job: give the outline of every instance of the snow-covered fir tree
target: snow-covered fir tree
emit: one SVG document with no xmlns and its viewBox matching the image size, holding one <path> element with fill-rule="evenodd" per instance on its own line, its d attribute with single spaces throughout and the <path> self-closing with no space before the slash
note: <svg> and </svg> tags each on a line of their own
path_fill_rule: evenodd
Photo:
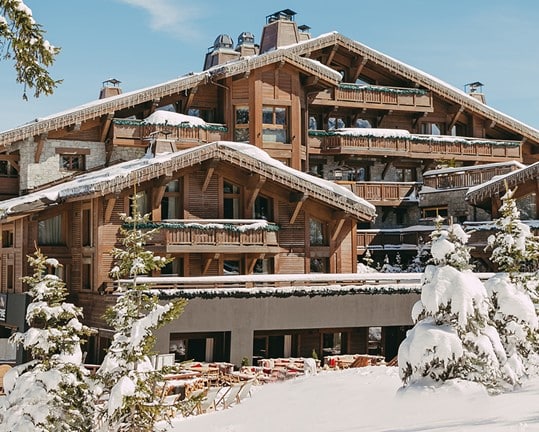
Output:
<svg viewBox="0 0 539 432">
<path fill-rule="evenodd" d="M 13 343 L 20 345 L 29 352 L 32 358 L 30 362 L 14 367 L 4 377 L 4 389 L 7 395 L 0 400 L 0 431 L 6 432 L 49 431 L 92 431 L 94 399 L 88 370 L 83 367 L 81 345 L 82 340 L 91 334 L 91 330 L 80 322 L 82 311 L 70 303 L 65 302 L 67 295 L 65 284 L 57 275 L 48 272 L 59 266 L 57 259 L 49 259 L 38 250 L 27 259 L 34 270 L 33 276 L 28 276 L 22 279 L 29 287 L 28 293 L 33 298 L 27 309 L 26 319 L 29 329 L 24 333 L 16 333 L 10 338 Z"/>
<path fill-rule="evenodd" d="M 485 287 L 471 269 L 469 263 L 470 253 L 467 244 L 468 236 L 459 224 L 451 224 L 448 229 L 442 229 L 442 218 L 436 221 L 436 228 L 431 235 L 432 241 L 431 250 L 432 260 L 423 273 L 421 299 L 414 306 L 412 313 L 415 324 L 399 348 L 398 357 L 400 372 L 404 385 L 440 383 L 452 379 L 457 379 L 479 383 L 492 392 L 506 386 L 502 369 L 508 359 L 496 329 L 491 325 L 489 319 L 490 304 Z"/>
<path fill-rule="evenodd" d="M 535 290 L 529 290 L 533 275 L 524 271 L 531 269 L 533 262 L 537 263 L 537 239 L 531 232 L 530 228 L 520 221 L 520 213 L 516 205 L 514 194 L 515 190 L 508 190 L 502 198 L 502 205 L 500 209 L 500 217 L 495 220 L 497 232 L 489 237 L 487 249 L 492 251 L 492 261 L 496 263 L 500 272 L 488 280 L 485 285 L 493 306 L 491 313 L 491 317 L 500 335 L 509 359 L 507 373 L 512 373 L 512 379 L 517 383 L 528 370 L 538 370 L 539 360 L 537 353 L 539 340 L 537 336 L 538 318 L 532 298 L 536 298 Z"/>
<path fill-rule="evenodd" d="M 425 269 L 427 264 L 431 257 L 430 252 L 430 243 L 425 243 L 420 241 L 418 244 L 418 250 L 415 256 L 406 268 L 406 272 L 415 273 L 422 273 Z"/>
<path fill-rule="evenodd" d="M 115 334 L 104 360 L 97 374 L 98 380 L 102 382 L 105 402 L 99 420 L 101 430 L 109 432 L 113 431 L 138 432 L 154 430 L 154 425 L 163 415 L 165 408 L 156 403 L 159 396 L 159 386 L 163 381 L 162 373 L 154 367 L 150 358 L 153 353 L 155 341 L 152 331 L 159 328 L 177 317 L 181 314 L 186 303 L 182 298 L 162 305 L 157 296 L 152 293 L 148 285 L 137 283 L 137 277 L 161 269 L 169 261 L 163 257 L 155 256 L 153 252 L 146 250 L 145 246 L 156 230 L 146 230 L 143 226 L 149 222 L 149 215 L 141 215 L 138 209 L 136 193 L 131 204 L 132 216 L 122 214 L 123 225 L 120 229 L 120 236 L 122 247 L 113 249 L 111 253 L 115 261 L 115 265 L 111 272 L 112 277 L 131 279 L 129 283 L 121 287 L 116 304 L 107 311 L 106 317 Z"/>
</svg>

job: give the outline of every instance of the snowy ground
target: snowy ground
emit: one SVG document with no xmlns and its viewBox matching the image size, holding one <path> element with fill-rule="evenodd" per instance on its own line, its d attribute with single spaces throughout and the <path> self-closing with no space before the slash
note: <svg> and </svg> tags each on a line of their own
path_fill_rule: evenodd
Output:
<svg viewBox="0 0 539 432">
<path fill-rule="evenodd" d="M 433 393 L 427 391 L 396 394 L 401 385 L 396 367 L 377 366 L 332 372 L 322 372 L 315 376 L 297 378 L 289 381 L 256 387 L 252 398 L 245 399 L 241 404 L 222 411 L 178 420 L 173 423 L 173 431 L 204 432 L 304 432 L 382 432 L 539 432 L 539 379 L 528 381 L 517 391 L 497 396 L 452 390 Z"/>
</svg>

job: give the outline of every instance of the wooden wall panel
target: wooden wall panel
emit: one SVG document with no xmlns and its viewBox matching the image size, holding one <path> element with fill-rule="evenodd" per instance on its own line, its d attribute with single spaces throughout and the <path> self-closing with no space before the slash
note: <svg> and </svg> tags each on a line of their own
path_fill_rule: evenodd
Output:
<svg viewBox="0 0 539 432">
<path fill-rule="evenodd" d="M 249 99 L 249 80 L 247 79 L 240 79 L 242 80 L 233 81 L 232 88 L 232 98 L 235 99 L 243 100 L 248 101 Z"/>
<path fill-rule="evenodd" d="M 206 190 L 202 193 L 202 186 L 206 176 L 205 172 L 200 171 L 190 175 L 187 188 L 187 201 L 185 205 L 186 213 L 186 218 L 213 219 L 219 218 L 218 202 L 220 194 L 219 193 L 219 180 L 218 176 L 214 174 L 211 179 Z"/>
<path fill-rule="evenodd" d="M 278 73 L 278 81 L 275 90 L 275 99 L 284 100 L 290 100 L 292 96 L 292 76 L 287 71 L 280 70 Z"/>
</svg>

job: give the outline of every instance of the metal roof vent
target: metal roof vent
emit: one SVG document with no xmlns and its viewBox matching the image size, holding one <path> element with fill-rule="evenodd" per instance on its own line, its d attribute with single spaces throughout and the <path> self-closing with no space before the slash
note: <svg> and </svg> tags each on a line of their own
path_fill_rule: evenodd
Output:
<svg viewBox="0 0 539 432">
<path fill-rule="evenodd" d="M 120 81 L 114 78 L 110 78 L 102 82 L 102 87 L 100 91 L 99 99 L 103 99 L 109 97 L 118 95 L 122 93 L 122 89 L 119 87 Z"/>
<path fill-rule="evenodd" d="M 245 44 L 254 45 L 255 41 L 255 38 L 253 34 L 249 32 L 242 32 L 238 37 L 238 46 L 244 45 Z"/>
<path fill-rule="evenodd" d="M 220 34 L 215 40 L 213 45 L 213 49 L 226 48 L 233 48 L 233 41 L 231 37 L 229 35 L 225 34 Z"/>
<path fill-rule="evenodd" d="M 482 89 L 484 84 L 478 81 L 474 82 L 473 82 L 466 84 L 465 83 L 464 89 L 467 94 L 472 97 L 485 104 L 486 102 L 485 96 Z"/>
<path fill-rule="evenodd" d="M 294 21 L 294 17 L 297 13 L 289 9 L 285 9 L 273 13 L 267 16 L 266 17 L 266 23 L 268 24 L 278 20 Z"/>
</svg>

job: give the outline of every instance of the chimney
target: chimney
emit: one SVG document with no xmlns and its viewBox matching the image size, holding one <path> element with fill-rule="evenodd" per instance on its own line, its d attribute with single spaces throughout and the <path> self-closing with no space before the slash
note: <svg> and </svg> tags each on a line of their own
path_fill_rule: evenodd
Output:
<svg viewBox="0 0 539 432">
<path fill-rule="evenodd" d="M 238 42 L 236 47 L 236 51 L 240 53 L 240 56 L 250 56 L 258 54 L 259 46 L 255 44 L 254 39 L 255 39 L 253 34 L 249 32 L 242 32 L 238 37 Z"/>
<path fill-rule="evenodd" d="M 299 31 L 296 23 L 294 20 L 295 12 L 289 9 L 285 9 L 266 16 L 266 24 L 262 33 L 260 51 L 261 54 L 281 47 L 297 43 L 301 40 Z"/>
<path fill-rule="evenodd" d="M 122 92 L 121 88 L 119 87 L 120 81 L 116 79 L 115 80 L 114 78 L 103 81 L 101 91 L 100 89 L 99 99 L 102 99 L 121 94 Z"/>
<path fill-rule="evenodd" d="M 310 27 L 306 25 L 300 25 L 299 27 L 298 25 L 299 35 L 300 41 L 308 40 L 311 38 L 310 31 L 311 27 Z"/>
<path fill-rule="evenodd" d="M 465 84 L 464 88 L 466 93 L 470 96 L 476 99 L 482 103 L 486 105 L 486 101 L 485 96 L 482 90 L 483 85 L 481 82 L 477 81 L 471 83 Z"/>
<path fill-rule="evenodd" d="M 205 57 L 204 70 L 206 70 L 216 65 L 223 64 L 229 61 L 237 60 L 241 54 L 233 49 L 233 43 L 232 39 L 229 35 L 225 34 L 221 34 L 216 38 L 212 47 L 208 48 L 208 51 Z"/>
</svg>

